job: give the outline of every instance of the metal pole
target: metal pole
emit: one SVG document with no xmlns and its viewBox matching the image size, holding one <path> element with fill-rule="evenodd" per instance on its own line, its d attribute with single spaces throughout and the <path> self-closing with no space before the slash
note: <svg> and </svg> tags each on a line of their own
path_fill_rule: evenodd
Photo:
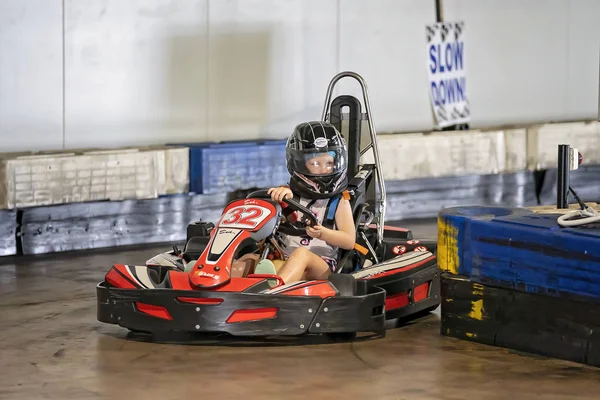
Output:
<svg viewBox="0 0 600 400">
<path fill-rule="evenodd" d="M 558 162 L 557 185 L 557 209 L 564 209 L 568 208 L 569 177 L 570 169 L 570 146 L 563 144 L 558 146 Z"/>
<path fill-rule="evenodd" d="M 373 116 L 370 103 L 367 85 L 364 79 L 357 73 L 350 71 L 345 71 L 337 74 L 331 81 L 328 87 L 321 120 L 326 121 L 334 86 L 338 81 L 344 77 L 350 77 L 355 79 L 361 86 L 371 138 L 371 147 L 373 147 L 373 151 L 376 168 L 376 178 L 380 191 L 380 197 L 377 203 L 378 218 L 377 231 L 378 242 L 381 243 L 383 241 L 384 227 L 386 208 L 386 190 L 380 161 L 377 134 L 373 120 Z"/>
<path fill-rule="evenodd" d="M 435 0 L 436 18 L 436 20 L 438 23 L 443 22 L 443 9 L 442 0 Z"/>
</svg>

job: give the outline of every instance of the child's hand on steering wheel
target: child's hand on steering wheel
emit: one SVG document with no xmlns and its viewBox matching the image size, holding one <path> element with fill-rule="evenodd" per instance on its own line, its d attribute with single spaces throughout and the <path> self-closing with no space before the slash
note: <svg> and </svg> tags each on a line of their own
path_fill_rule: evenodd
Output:
<svg viewBox="0 0 600 400">
<path fill-rule="evenodd" d="M 287 187 L 279 187 L 275 188 L 270 188 L 267 192 L 271 197 L 272 200 L 276 201 L 281 202 L 286 198 L 293 198 L 293 194 L 291 190 Z"/>
<path fill-rule="evenodd" d="M 327 228 L 325 228 L 321 225 L 315 225 L 314 227 L 308 226 L 306 226 L 306 232 L 310 237 L 318 239 L 321 238 L 323 231 Z"/>
</svg>

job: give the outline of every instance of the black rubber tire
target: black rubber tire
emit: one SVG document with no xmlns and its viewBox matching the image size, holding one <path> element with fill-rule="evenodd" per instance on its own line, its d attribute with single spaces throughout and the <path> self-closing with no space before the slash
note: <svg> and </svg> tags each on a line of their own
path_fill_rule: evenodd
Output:
<svg viewBox="0 0 600 400">
<path fill-rule="evenodd" d="M 357 333 L 355 332 L 341 332 L 337 333 L 330 333 L 326 334 L 327 337 L 330 342 L 345 342 L 350 341 L 357 337 Z"/>
</svg>

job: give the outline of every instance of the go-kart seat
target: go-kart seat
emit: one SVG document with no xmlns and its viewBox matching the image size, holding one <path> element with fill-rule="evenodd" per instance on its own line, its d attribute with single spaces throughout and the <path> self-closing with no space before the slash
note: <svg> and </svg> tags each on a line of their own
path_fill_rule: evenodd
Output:
<svg viewBox="0 0 600 400">
<path fill-rule="evenodd" d="M 367 167 L 363 171 L 359 171 L 350 181 L 348 187 L 348 192 L 351 193 L 350 200 L 350 204 L 352 209 L 355 226 L 356 237 L 357 241 L 359 237 L 359 232 L 360 221 L 363 214 L 369 207 L 369 203 L 366 202 L 366 189 L 370 181 L 373 177 L 373 172 L 372 168 Z M 355 268 L 353 257 L 356 251 L 354 248 L 350 250 L 340 250 L 338 261 L 339 268 L 343 268 L 341 272 L 352 272 Z"/>
<path fill-rule="evenodd" d="M 187 262 L 198 259 L 208 244 L 210 240 L 210 236 L 192 236 L 187 242 L 182 253 L 183 259 Z"/>
<path fill-rule="evenodd" d="M 153 267 L 147 267 L 149 277 L 153 284 L 155 288 L 171 288 L 171 281 L 169 272 L 171 270 L 166 268 L 162 269 L 157 269 Z"/>
<path fill-rule="evenodd" d="M 356 249 L 346 250 L 341 249 L 338 260 L 338 267 L 342 268 L 342 273 L 348 273 L 353 272 L 356 266 L 354 264 L 354 258 L 353 256 L 357 250 Z M 353 213 L 354 217 L 356 236 L 357 241 L 359 236 L 358 232 L 360 221 L 362 215 L 364 210 L 368 207 L 368 203 L 361 203 L 355 208 Z"/>
</svg>

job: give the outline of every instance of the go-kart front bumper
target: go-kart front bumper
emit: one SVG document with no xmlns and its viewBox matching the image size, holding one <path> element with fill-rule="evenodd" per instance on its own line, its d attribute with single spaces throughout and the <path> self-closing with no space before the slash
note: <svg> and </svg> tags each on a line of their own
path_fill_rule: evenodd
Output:
<svg viewBox="0 0 600 400">
<path fill-rule="evenodd" d="M 238 336 L 302 335 L 306 334 L 372 332 L 385 335 L 385 291 L 377 287 L 370 287 L 366 294 L 353 296 L 337 296 L 324 299 L 316 296 L 296 296 L 254 293 L 224 292 L 195 290 L 187 291 L 168 289 L 124 289 L 112 287 L 104 282 L 97 285 L 97 319 L 102 322 L 115 324 L 134 331 L 153 333 L 183 332 L 226 333 Z"/>
</svg>

